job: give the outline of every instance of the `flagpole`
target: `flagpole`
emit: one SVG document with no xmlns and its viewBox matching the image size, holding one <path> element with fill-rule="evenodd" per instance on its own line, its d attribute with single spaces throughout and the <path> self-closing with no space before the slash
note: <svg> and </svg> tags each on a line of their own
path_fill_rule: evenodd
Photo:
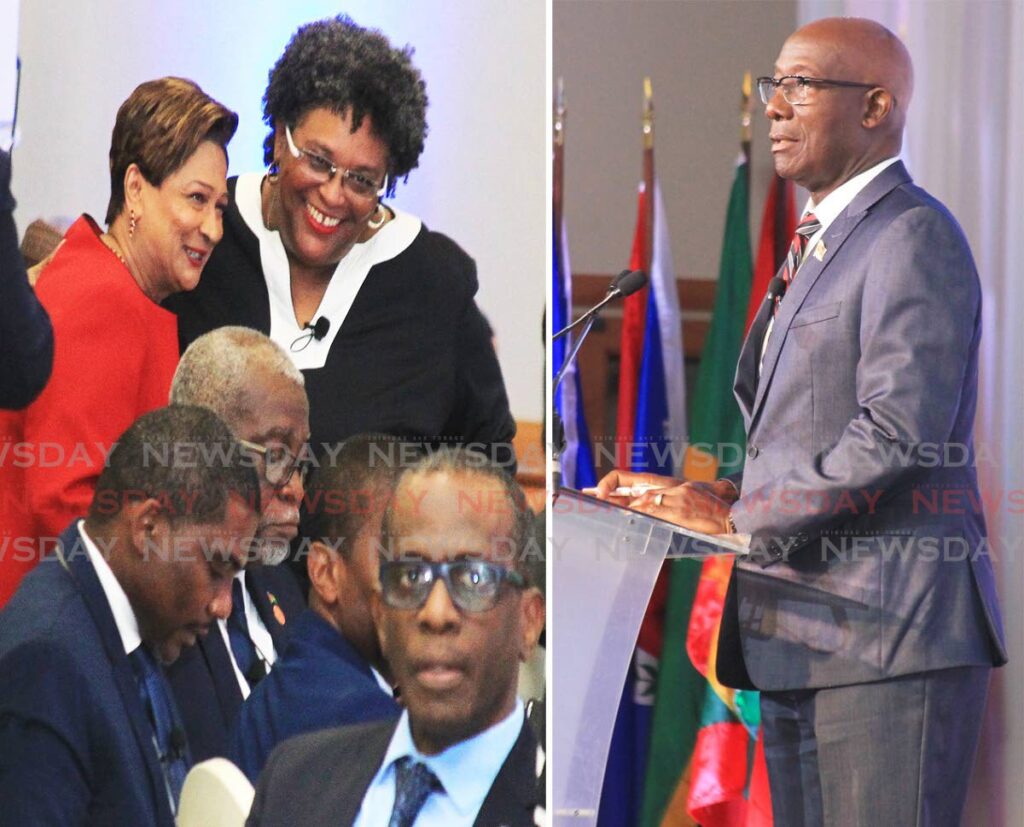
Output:
<svg viewBox="0 0 1024 827">
<path fill-rule="evenodd" d="M 558 228 L 562 227 L 563 201 L 564 153 L 564 134 L 566 110 L 564 88 L 564 78 L 559 77 L 557 82 L 553 128 L 553 160 L 552 164 L 553 178 L 552 186 L 553 202 L 553 227 Z"/>
<path fill-rule="evenodd" d="M 746 161 L 747 188 L 749 200 L 750 185 L 752 141 L 752 80 L 751 73 L 748 69 L 744 74 L 741 90 L 740 119 L 740 132 L 741 150 Z"/>
<path fill-rule="evenodd" d="M 645 197 L 644 201 L 646 214 L 644 248 L 643 258 L 644 262 L 644 271 L 650 275 L 651 271 L 653 248 L 653 232 L 654 167 L 654 110 L 651 78 L 646 76 L 643 83 L 644 95 L 642 127 L 643 137 L 643 176 Z"/>
</svg>

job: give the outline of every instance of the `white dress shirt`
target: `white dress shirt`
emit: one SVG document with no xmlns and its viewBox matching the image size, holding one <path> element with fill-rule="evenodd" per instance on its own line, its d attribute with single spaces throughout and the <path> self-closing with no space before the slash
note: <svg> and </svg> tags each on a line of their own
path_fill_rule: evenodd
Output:
<svg viewBox="0 0 1024 827">
<path fill-rule="evenodd" d="M 278 658 L 271 634 L 262 620 L 246 587 L 245 576 L 246 572 L 243 568 L 234 577 L 240 581 L 245 611 L 245 617 L 249 632 L 249 636 L 255 646 L 257 654 L 264 662 L 268 671 Z M 231 645 L 226 620 L 218 619 L 217 624 L 244 699 L 248 698 L 251 691 L 251 687 L 237 664 Z"/>
</svg>

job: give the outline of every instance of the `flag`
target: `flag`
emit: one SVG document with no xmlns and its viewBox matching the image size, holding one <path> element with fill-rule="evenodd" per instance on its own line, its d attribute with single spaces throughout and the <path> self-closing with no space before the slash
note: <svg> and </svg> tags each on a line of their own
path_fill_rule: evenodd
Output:
<svg viewBox="0 0 1024 827">
<path fill-rule="evenodd" d="M 727 211 L 725 231 L 714 310 L 701 361 L 690 417 L 691 447 L 686 456 L 686 478 L 715 480 L 719 456 L 729 462 L 735 471 L 742 464 L 744 433 L 742 418 L 732 394 L 733 377 L 742 340 L 744 318 L 749 295 L 752 269 L 748 223 L 748 166 L 742 155 L 737 163 Z M 673 560 L 669 570 L 669 592 L 663 650 L 660 662 L 642 822 L 643 827 L 696 824 L 687 812 L 688 791 L 697 780 L 689 769 L 703 719 L 707 685 L 701 672 L 695 669 L 687 651 L 687 635 L 702 570 L 700 562 L 689 560 Z"/>
<path fill-rule="evenodd" d="M 708 680 L 699 729 L 690 769 L 689 786 L 685 806 L 688 816 L 706 827 L 770 827 L 772 820 L 769 788 L 760 731 L 759 697 L 757 692 L 727 688 L 718 681 L 715 668 L 720 620 L 733 561 L 730 556 L 705 560 L 690 619 L 686 647 L 691 662 Z M 724 467 L 716 469 L 718 456 L 711 459 L 712 478 L 741 468 L 744 429 L 731 391 L 741 342 L 785 253 L 795 226 L 792 185 L 775 176 L 766 199 L 752 287 L 746 185 L 748 174 L 738 172 L 730 201 L 714 317 L 702 361 L 693 417 L 695 440 L 721 445 L 724 440 L 736 438 L 735 460 L 720 453 Z M 704 405 L 704 390 L 713 388 L 711 405 L 724 406 L 724 419 L 701 419 L 696 408 Z M 683 806 L 679 797 L 671 802 L 670 810 Z M 746 291 L 736 288 L 740 284 L 747 285 Z M 729 389 L 727 406 L 724 385 Z M 747 305 L 746 321 L 741 310 Z"/>
<path fill-rule="evenodd" d="M 567 371 L 555 396 L 555 405 L 564 428 L 565 443 L 561 458 L 563 484 L 572 488 L 590 487 L 596 483 L 590 440 L 583 409 L 580 377 L 573 364 Z M 553 250 L 552 329 L 558 331 L 571 322 L 572 280 L 568 251 L 567 237 L 564 226 L 555 228 Z M 552 366 L 554 374 L 558 372 L 566 356 L 572 349 L 574 331 L 552 343 Z"/>
<path fill-rule="evenodd" d="M 677 287 L 663 200 L 656 180 L 649 190 L 644 186 L 639 194 L 638 215 L 629 268 L 644 269 L 647 237 L 652 239 L 648 287 L 625 300 L 636 299 L 624 312 L 619 392 L 619 415 L 616 432 L 618 446 L 629 450 L 618 459 L 633 470 L 675 474 L 682 462 L 678 449 L 686 440 L 685 394 L 681 324 Z M 650 744 L 651 722 L 668 597 L 668 567 L 659 576 L 640 630 L 633 661 L 621 699 L 607 763 L 598 820 L 599 827 L 634 827 L 639 821 L 646 782 L 646 759 Z M 648 229 L 647 221 L 653 214 L 654 224 Z"/>
<path fill-rule="evenodd" d="M 796 216 L 794 186 L 791 182 L 774 175 L 770 185 L 763 212 L 760 235 L 745 329 L 748 330 L 767 291 L 768 285 L 777 272 L 786 254 L 797 225 Z"/>
</svg>

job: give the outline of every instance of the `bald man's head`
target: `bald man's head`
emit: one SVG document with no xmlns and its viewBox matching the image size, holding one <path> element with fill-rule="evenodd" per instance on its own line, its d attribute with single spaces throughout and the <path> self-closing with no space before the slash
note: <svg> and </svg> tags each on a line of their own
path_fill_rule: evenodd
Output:
<svg viewBox="0 0 1024 827">
<path fill-rule="evenodd" d="M 807 188 L 817 203 L 845 181 L 900 152 L 904 125 L 913 85 L 912 63 L 904 44 L 887 29 L 874 21 L 855 18 L 827 18 L 805 25 L 786 40 L 775 65 L 775 78 L 796 77 L 809 79 L 802 90 L 806 99 L 793 104 L 778 90 L 766 106 L 766 115 L 771 121 L 772 151 L 777 173 Z"/>
</svg>

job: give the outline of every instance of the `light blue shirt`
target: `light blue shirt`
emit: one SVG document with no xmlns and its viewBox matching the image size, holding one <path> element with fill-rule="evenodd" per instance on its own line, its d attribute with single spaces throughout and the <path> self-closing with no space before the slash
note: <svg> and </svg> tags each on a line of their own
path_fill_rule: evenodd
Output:
<svg viewBox="0 0 1024 827">
<path fill-rule="evenodd" d="M 441 782 L 445 792 L 435 792 L 430 795 L 417 816 L 414 827 L 471 827 L 495 779 L 519 736 L 525 720 L 524 706 L 518 698 L 514 710 L 503 720 L 475 736 L 452 746 L 437 755 L 425 756 L 417 750 L 412 739 L 407 710 L 402 713 L 381 765 L 368 788 L 353 827 L 380 827 L 389 823 L 395 796 L 395 761 L 404 756 L 410 756 L 427 765 Z"/>
</svg>

